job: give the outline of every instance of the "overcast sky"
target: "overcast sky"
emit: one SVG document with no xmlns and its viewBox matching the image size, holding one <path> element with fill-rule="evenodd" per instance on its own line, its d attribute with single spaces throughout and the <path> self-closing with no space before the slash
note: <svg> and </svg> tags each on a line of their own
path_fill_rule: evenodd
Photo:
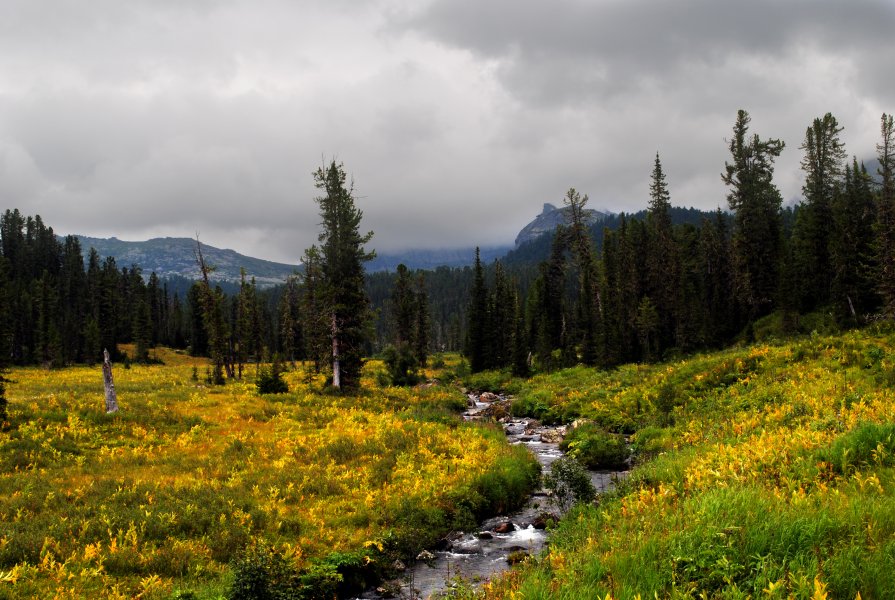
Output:
<svg viewBox="0 0 895 600">
<path fill-rule="evenodd" d="M 738 108 L 751 112 L 752 131 L 787 143 L 775 176 L 786 201 L 800 196 L 799 146 L 812 119 L 831 111 L 843 126 L 847 152 L 872 158 L 882 112 L 895 112 L 895 0 L 549 0 L 331 0 L 324 2 L 257 0 L 1 0 L 0 5 L 0 206 L 40 215 L 59 232 L 129 239 L 200 234 L 206 243 L 273 260 L 295 263 L 316 237 L 318 219 L 311 171 L 335 156 L 353 177 L 364 228 L 376 232 L 371 246 L 379 250 L 507 244 L 547 201 L 559 204 L 569 186 L 589 195 L 591 208 L 632 211 L 646 207 L 649 173 L 657 150 L 665 167 L 673 204 L 712 209 L 727 204 L 719 175 L 727 158 L 726 142 Z"/>
</svg>

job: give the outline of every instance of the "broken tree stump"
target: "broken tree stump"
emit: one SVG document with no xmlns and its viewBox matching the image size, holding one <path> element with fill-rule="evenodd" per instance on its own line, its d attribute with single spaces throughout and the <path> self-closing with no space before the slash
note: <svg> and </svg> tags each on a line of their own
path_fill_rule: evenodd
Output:
<svg viewBox="0 0 895 600">
<path fill-rule="evenodd" d="M 110 358 L 108 351 L 104 349 L 103 375 L 105 394 L 105 405 L 107 414 L 117 412 L 119 408 L 113 380 Z"/>
</svg>

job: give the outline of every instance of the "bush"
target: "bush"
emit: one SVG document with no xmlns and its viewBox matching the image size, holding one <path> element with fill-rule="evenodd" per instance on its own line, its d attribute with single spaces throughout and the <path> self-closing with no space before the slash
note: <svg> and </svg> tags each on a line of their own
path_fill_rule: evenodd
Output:
<svg viewBox="0 0 895 600">
<path fill-rule="evenodd" d="M 577 502 L 588 503 L 593 501 L 596 497 L 596 490 L 591 482 L 590 475 L 584 467 L 574 456 L 565 455 L 552 463 L 550 473 L 544 476 L 544 486 L 552 492 L 551 501 L 562 511 L 566 511 Z"/>
<path fill-rule="evenodd" d="M 262 367 L 259 371 L 258 378 L 256 384 L 259 394 L 273 394 L 288 393 L 289 389 L 287 384 L 282 378 L 283 368 L 278 355 L 275 355 L 272 363 L 270 367 Z"/>
<path fill-rule="evenodd" d="M 385 348 L 382 353 L 382 357 L 388 371 L 388 375 L 392 385 L 399 386 L 407 386 L 416 384 L 419 380 L 418 370 L 419 364 L 409 345 L 402 344 L 398 347 L 390 345 Z"/>
<path fill-rule="evenodd" d="M 258 541 L 248 546 L 233 566 L 234 580 L 227 596 L 229 600 L 297 600 L 302 597 L 299 594 L 299 576 L 297 571 L 284 556 L 263 541 Z"/>
<path fill-rule="evenodd" d="M 625 440 L 622 435 L 607 433 L 592 423 L 586 423 L 568 431 L 560 445 L 560 449 L 568 452 L 586 466 L 592 469 L 609 469 L 622 468 L 626 466 L 629 453 Z"/>
</svg>

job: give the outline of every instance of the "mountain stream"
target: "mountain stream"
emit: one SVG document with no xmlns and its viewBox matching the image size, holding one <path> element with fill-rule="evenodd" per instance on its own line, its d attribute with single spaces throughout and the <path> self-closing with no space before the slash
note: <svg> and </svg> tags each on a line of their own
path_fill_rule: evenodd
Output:
<svg viewBox="0 0 895 600">
<path fill-rule="evenodd" d="M 397 598 L 414 599 L 435 598 L 455 584 L 458 578 L 474 584 L 483 582 L 511 568 L 511 561 L 524 558 L 526 554 L 536 555 L 546 546 L 548 534 L 545 528 L 545 516 L 560 514 L 559 509 L 551 502 L 547 490 L 540 489 L 533 492 L 523 507 L 512 514 L 490 518 L 481 523 L 477 531 L 468 533 L 456 532 L 448 536 L 435 548 L 423 551 L 412 564 L 407 567 L 400 580 L 387 583 L 362 595 L 363 599 Z M 540 462 L 544 473 L 548 472 L 552 463 L 564 454 L 559 450 L 559 442 L 565 429 L 561 427 L 544 426 L 533 420 L 504 417 L 501 421 L 510 444 L 524 444 Z M 487 394 L 469 394 L 469 406 L 463 414 L 464 420 L 480 420 L 486 417 L 497 402 L 507 404 L 506 398 Z M 598 493 L 603 493 L 611 489 L 616 479 L 627 475 L 624 471 L 590 471 L 591 479 Z"/>
</svg>

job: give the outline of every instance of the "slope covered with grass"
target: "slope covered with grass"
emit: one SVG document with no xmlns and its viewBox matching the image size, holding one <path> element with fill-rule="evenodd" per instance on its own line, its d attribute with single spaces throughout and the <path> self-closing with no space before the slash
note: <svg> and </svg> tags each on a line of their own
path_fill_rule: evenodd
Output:
<svg viewBox="0 0 895 600">
<path fill-rule="evenodd" d="M 519 395 L 515 410 L 551 421 L 587 417 L 611 432 L 629 433 L 640 465 L 612 496 L 571 513 L 554 533 L 548 553 L 504 579 L 486 586 L 484 594 L 488 598 L 829 598 L 894 598 L 895 594 L 895 336 L 889 331 L 863 331 L 828 337 L 815 336 L 791 343 L 735 349 L 657 365 L 630 365 L 608 373 L 579 368 L 512 383 Z"/>
<path fill-rule="evenodd" d="M 10 427 L 0 434 L 0 598 L 172 598 L 218 598 L 230 589 L 233 564 L 246 546 L 263 539 L 288 563 L 312 597 L 363 585 L 389 569 L 395 558 L 417 550 L 452 528 L 473 525 L 478 517 L 522 500 L 538 469 L 525 451 L 507 445 L 501 430 L 463 424 L 456 415 L 466 398 L 448 385 L 416 389 L 380 388 L 367 377 L 363 389 L 353 396 L 321 394 L 322 384 L 299 369 L 286 374 L 292 393 L 259 397 L 250 380 L 209 388 L 200 379 L 205 366 L 167 352 L 164 366 L 136 366 L 114 370 L 121 411 L 113 416 L 104 414 L 100 367 L 83 367 L 52 371 L 30 367 L 9 372 Z M 193 366 L 198 366 L 199 381 L 193 379 Z"/>
</svg>

